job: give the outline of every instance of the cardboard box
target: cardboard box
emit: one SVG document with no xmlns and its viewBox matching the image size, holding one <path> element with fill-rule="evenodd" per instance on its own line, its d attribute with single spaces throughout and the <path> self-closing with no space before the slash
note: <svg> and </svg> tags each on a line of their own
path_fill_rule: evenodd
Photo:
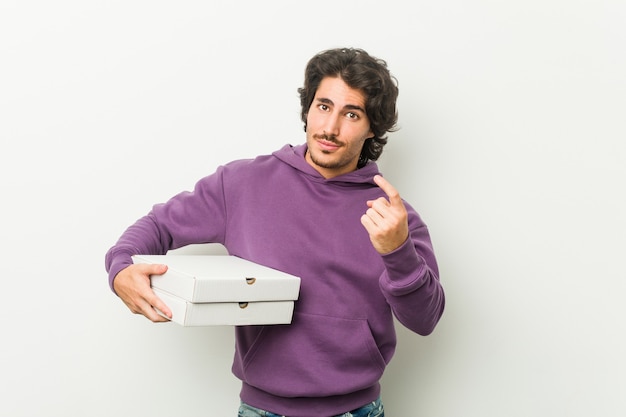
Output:
<svg viewBox="0 0 626 417">
<path fill-rule="evenodd" d="M 162 275 L 155 275 L 151 277 L 151 284 L 153 288 L 162 290 L 188 301 L 196 303 L 219 302 L 287 301 L 297 300 L 299 295 L 300 283 L 301 278 L 230 255 L 134 255 L 133 259 L 134 263 L 156 263 L 168 265 L 168 271 Z"/>
<path fill-rule="evenodd" d="M 155 293 L 172 311 L 172 321 L 184 326 L 240 325 L 270 325 L 291 323 L 294 307 L 294 300 L 298 300 L 301 278 L 230 255 L 134 255 L 133 263 L 162 264 L 169 265 L 166 274 L 151 276 L 151 285 Z"/>
<path fill-rule="evenodd" d="M 223 302 L 193 303 L 154 287 L 155 294 L 172 310 L 172 322 L 185 326 L 237 325 L 264 325 L 287 324 L 291 323 L 294 306 L 294 301 L 262 301 L 242 303 L 234 302 Z"/>
</svg>

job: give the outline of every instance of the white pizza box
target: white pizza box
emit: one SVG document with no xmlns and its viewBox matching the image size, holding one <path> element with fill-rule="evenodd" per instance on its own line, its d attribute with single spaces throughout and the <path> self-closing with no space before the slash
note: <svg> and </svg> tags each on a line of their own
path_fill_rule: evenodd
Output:
<svg viewBox="0 0 626 417">
<path fill-rule="evenodd" d="M 290 324 L 293 317 L 294 301 L 268 301 L 246 302 L 223 302 L 193 303 L 164 291 L 154 288 L 155 293 L 172 311 L 171 321 L 187 327 L 194 326 L 230 325 L 236 326 Z"/>
<path fill-rule="evenodd" d="M 242 302 L 265 301 L 289 301 L 298 299 L 300 286 L 300 278 L 235 256 L 227 255 L 136 255 L 132 257 L 134 263 L 165 264 L 169 267 L 165 274 L 151 276 L 151 286 L 177 296 L 191 302 Z"/>
</svg>

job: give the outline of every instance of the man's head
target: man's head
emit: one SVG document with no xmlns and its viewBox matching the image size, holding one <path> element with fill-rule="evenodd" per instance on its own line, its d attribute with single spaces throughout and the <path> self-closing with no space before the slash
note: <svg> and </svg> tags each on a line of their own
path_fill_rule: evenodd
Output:
<svg viewBox="0 0 626 417">
<path fill-rule="evenodd" d="M 351 88 L 361 92 L 365 100 L 365 110 L 372 136 L 365 141 L 359 157 L 358 167 L 362 167 L 369 160 L 377 160 L 381 154 L 387 141 L 386 133 L 395 130 L 397 119 L 396 101 L 398 94 L 397 80 L 390 74 L 385 61 L 371 56 L 363 50 L 352 48 L 340 48 L 323 51 L 311 58 L 306 67 L 305 74 L 304 86 L 298 89 L 301 103 L 301 118 L 307 131 L 307 119 L 317 91 L 323 79 L 328 77 L 339 78 Z"/>
</svg>

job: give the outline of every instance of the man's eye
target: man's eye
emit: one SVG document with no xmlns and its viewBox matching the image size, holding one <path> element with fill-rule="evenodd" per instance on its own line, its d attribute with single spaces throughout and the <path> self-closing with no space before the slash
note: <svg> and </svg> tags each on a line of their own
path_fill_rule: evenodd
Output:
<svg viewBox="0 0 626 417">
<path fill-rule="evenodd" d="M 319 106 L 320 110 L 326 111 L 330 108 L 328 106 L 324 104 L 320 104 Z"/>
<path fill-rule="evenodd" d="M 353 119 L 357 119 L 358 117 L 358 115 L 357 114 L 352 112 L 348 112 L 347 115 L 348 118 Z"/>
</svg>

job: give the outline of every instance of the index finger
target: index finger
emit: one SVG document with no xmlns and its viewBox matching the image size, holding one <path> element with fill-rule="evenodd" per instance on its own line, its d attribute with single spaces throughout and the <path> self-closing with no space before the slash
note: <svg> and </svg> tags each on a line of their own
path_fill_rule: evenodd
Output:
<svg viewBox="0 0 626 417">
<path fill-rule="evenodd" d="M 391 204 L 393 205 L 402 204 L 402 201 L 399 193 L 393 185 L 380 175 L 375 175 L 373 179 L 376 184 L 383 190 L 388 197 Z"/>
</svg>

